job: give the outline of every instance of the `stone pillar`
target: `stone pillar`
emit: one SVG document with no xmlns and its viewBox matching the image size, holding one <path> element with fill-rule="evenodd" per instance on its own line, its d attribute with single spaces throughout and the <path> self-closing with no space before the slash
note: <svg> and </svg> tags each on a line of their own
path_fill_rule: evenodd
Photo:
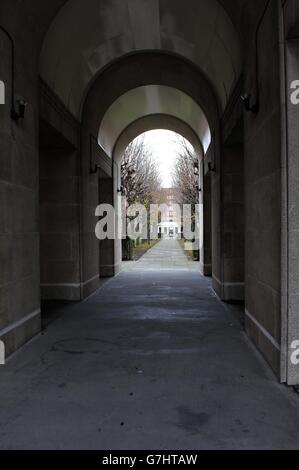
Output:
<svg viewBox="0 0 299 470">
<path fill-rule="evenodd" d="M 82 195 L 82 213 L 81 226 L 82 248 L 82 266 L 83 270 L 82 293 L 82 297 L 85 298 L 94 293 L 100 286 L 100 248 L 98 240 L 95 233 L 97 219 L 95 215 L 97 206 L 99 205 L 99 178 L 98 174 L 90 174 L 89 157 L 89 153 L 83 153 L 82 157 L 81 157 L 83 170 L 82 171 L 82 184 L 83 188 Z"/>
<path fill-rule="evenodd" d="M 123 221 L 122 204 L 122 197 L 119 191 L 121 187 L 121 164 L 114 160 L 113 165 L 113 179 L 114 205 L 116 216 L 115 225 L 115 229 L 116 237 L 115 235 L 114 254 L 114 262 L 115 266 L 114 273 L 116 275 L 121 271 L 122 265 L 122 243 L 123 227 L 123 223 L 125 223 L 125 218 Z"/>
<path fill-rule="evenodd" d="M 201 182 L 200 202 L 201 210 L 200 231 L 201 229 L 200 246 L 200 270 L 203 276 L 212 276 L 212 263 L 211 240 L 211 176 L 204 164 L 204 160 L 202 160 L 200 168 Z"/>
<path fill-rule="evenodd" d="M 115 274 L 115 240 L 109 240 L 108 239 L 99 241 L 100 247 L 100 277 L 102 278 L 113 277 Z M 99 181 L 99 204 L 108 204 L 114 207 L 113 182 L 113 178 L 101 178 Z"/>
<path fill-rule="evenodd" d="M 281 250 L 282 216 L 281 208 L 282 192 L 281 182 L 282 177 L 281 136 L 282 129 L 281 112 L 279 34 L 278 8 L 281 8 L 281 2 L 270 2 L 259 27 L 258 38 L 258 57 L 256 53 L 256 43 L 252 42 L 252 49 L 248 52 L 245 67 L 245 80 L 244 89 L 252 95 L 252 103 L 255 102 L 256 94 L 259 90 L 259 108 L 257 113 L 246 111 L 244 119 L 244 155 L 245 177 L 245 299 L 245 327 L 249 336 L 276 373 L 280 377 L 281 355 Z M 258 80 L 256 83 L 256 70 L 258 60 Z"/>
<path fill-rule="evenodd" d="M 211 172 L 212 186 L 212 231 L 213 287 L 218 296 L 224 301 L 231 302 L 244 300 L 244 185 L 243 150 L 242 145 L 232 145 L 230 146 L 223 146 L 221 153 L 221 159 L 218 158 L 213 172 Z"/>
<path fill-rule="evenodd" d="M 223 161 L 222 169 L 223 173 L 222 178 L 222 208 L 223 232 L 222 237 L 223 261 L 222 277 L 220 281 L 222 284 L 222 299 L 225 301 L 244 301 L 244 170 L 243 145 L 224 146 L 222 157 Z"/>
<path fill-rule="evenodd" d="M 222 239 L 223 235 L 222 230 L 222 207 L 221 203 L 222 199 L 221 178 L 222 170 L 222 163 L 220 149 L 218 144 L 219 136 L 214 136 L 208 153 L 206 156 L 207 165 L 210 165 L 212 171 L 209 171 L 211 180 L 211 207 L 212 257 L 212 282 L 213 288 L 219 298 L 223 298 L 222 286 L 223 268 L 223 254 Z"/>
<path fill-rule="evenodd" d="M 299 44 L 298 40 L 288 40 L 286 49 L 287 81 L 286 85 L 287 91 L 286 96 L 287 100 L 286 104 L 287 108 L 287 152 L 285 168 L 286 179 L 287 209 L 284 221 L 284 234 L 285 232 L 283 252 L 284 256 L 282 265 L 283 273 L 285 275 L 287 289 L 284 293 L 283 304 L 286 308 L 287 317 L 283 319 L 283 334 L 286 333 L 286 380 L 289 385 L 299 385 L 299 365 L 295 362 L 299 355 L 294 353 L 299 350 L 299 241 L 299 192 L 298 188 L 299 172 L 299 92 L 291 98 L 292 93 L 294 94 L 293 82 L 299 80 Z"/>
<path fill-rule="evenodd" d="M 78 171 L 79 165 L 77 152 L 58 150 L 44 150 L 40 149 L 40 247 L 41 269 L 41 297 L 45 300 L 51 299 L 76 301 L 81 299 L 80 261 L 80 238 L 79 234 L 80 218 L 79 178 Z"/>
<path fill-rule="evenodd" d="M 33 86 L 37 80 L 37 71 L 34 59 L 38 54 L 36 48 L 38 41 L 34 31 L 30 31 L 27 35 L 28 23 L 22 21 L 22 35 L 17 34 L 20 30 L 20 18 L 13 18 L 14 5 L 10 2 L 1 2 L 1 23 L 16 39 L 15 43 L 17 52 L 16 63 L 16 98 L 22 96 L 28 102 L 25 119 L 17 123 L 11 120 L 10 112 L 11 80 L 11 45 L 6 35 L 0 30 L 0 76 L 5 84 L 5 104 L 0 104 L 0 295 L 0 340 L 4 342 L 6 357 L 18 349 L 40 331 L 41 325 L 39 286 L 40 282 L 39 265 L 38 190 L 38 142 L 36 124 L 38 120 L 37 89 Z M 6 7 L 12 9 L 7 14 Z"/>
</svg>

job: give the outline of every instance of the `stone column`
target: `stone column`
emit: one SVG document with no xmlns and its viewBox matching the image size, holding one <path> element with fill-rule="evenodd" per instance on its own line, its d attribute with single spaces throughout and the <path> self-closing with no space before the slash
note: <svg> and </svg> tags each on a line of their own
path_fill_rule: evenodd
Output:
<svg viewBox="0 0 299 470">
<path fill-rule="evenodd" d="M 281 237 L 282 229 L 281 192 L 282 169 L 281 146 L 281 132 L 282 128 L 281 113 L 280 85 L 281 81 L 280 70 L 278 12 L 280 2 L 270 2 L 259 29 L 257 45 L 259 54 L 256 54 L 256 43 L 252 43 L 252 48 L 247 55 L 244 89 L 252 94 L 253 104 L 258 90 L 258 112 L 246 112 L 244 116 L 244 155 L 245 177 L 245 299 L 245 328 L 249 336 L 279 377 L 280 375 L 281 343 Z M 256 79 L 256 68 L 258 64 L 258 75 Z"/>
<path fill-rule="evenodd" d="M 108 239 L 99 241 L 100 247 L 100 277 L 102 278 L 113 277 L 115 274 L 115 240 L 109 240 Z M 99 204 L 108 204 L 112 206 L 114 205 L 113 182 L 113 178 L 101 178 L 99 181 Z"/>
<path fill-rule="evenodd" d="M 80 238 L 79 234 L 80 220 L 80 208 L 78 164 L 78 153 L 74 152 L 58 150 L 44 150 L 40 149 L 40 247 L 41 269 L 41 297 L 45 300 L 55 299 L 60 300 L 80 300 L 81 296 L 80 269 Z"/>
<path fill-rule="evenodd" d="M 200 228 L 201 232 L 200 243 L 200 270 L 203 276 L 212 276 L 212 266 L 211 243 L 211 176 L 204 164 L 204 160 L 202 159 L 200 169 L 201 180 L 200 184 L 201 186 L 200 199 L 201 213 Z"/>
<path fill-rule="evenodd" d="M 283 320 L 283 334 L 286 333 L 286 348 L 287 352 L 286 371 L 287 384 L 292 385 L 299 385 L 299 363 L 298 365 L 299 353 L 297 355 L 295 350 L 299 351 L 299 242 L 299 192 L 298 188 L 299 172 L 299 92 L 294 96 L 293 82 L 299 80 L 299 44 L 298 40 L 292 40 L 287 42 L 286 52 L 287 51 L 286 61 L 287 63 L 287 97 L 287 159 L 286 163 L 287 205 L 287 212 L 284 222 L 284 233 L 286 234 L 282 267 L 286 276 L 287 289 L 282 303 L 286 306 L 287 317 Z"/>
<path fill-rule="evenodd" d="M 223 161 L 222 172 L 222 211 L 223 229 L 222 238 L 223 262 L 222 277 L 220 281 L 222 284 L 222 298 L 226 301 L 244 301 L 244 170 L 243 145 L 234 145 L 225 147 L 222 155 Z"/>
</svg>

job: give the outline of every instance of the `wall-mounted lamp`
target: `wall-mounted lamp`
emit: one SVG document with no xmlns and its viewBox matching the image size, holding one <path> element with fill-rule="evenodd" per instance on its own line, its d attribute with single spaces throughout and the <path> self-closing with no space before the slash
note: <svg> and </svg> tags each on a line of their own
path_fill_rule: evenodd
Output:
<svg viewBox="0 0 299 470">
<path fill-rule="evenodd" d="M 13 108 L 12 106 L 11 114 L 11 118 L 16 121 L 20 119 L 23 119 L 25 115 L 25 111 L 27 106 L 27 102 L 23 99 L 19 99 L 18 101 L 17 99 L 17 109 L 14 104 Z"/>
<path fill-rule="evenodd" d="M 216 172 L 216 168 L 214 164 L 212 162 L 208 162 L 208 171 L 211 172 Z"/>
<path fill-rule="evenodd" d="M 251 98 L 252 98 L 251 94 L 247 93 L 243 93 L 245 94 L 241 95 L 241 99 L 243 103 L 245 110 L 248 112 L 258 113 L 259 107 L 258 102 L 254 103 L 256 104 L 251 104 Z"/>
<path fill-rule="evenodd" d="M 243 100 L 244 107 L 247 112 L 251 112 L 257 114 L 260 108 L 260 96 L 259 73 L 259 46 L 258 48 L 259 33 L 269 7 L 272 2 L 268 0 L 265 6 L 257 25 L 255 36 L 255 58 L 256 62 L 255 67 L 255 87 L 256 93 L 255 91 L 256 96 L 254 105 L 251 103 L 252 97 L 250 93 L 245 93 L 241 96 L 242 102 Z"/>
<path fill-rule="evenodd" d="M 100 166 L 96 164 L 95 165 L 93 168 L 91 164 L 90 170 L 90 174 L 94 175 L 97 174 L 100 168 Z"/>
<path fill-rule="evenodd" d="M 194 168 L 194 176 L 200 176 L 199 171 L 199 164 L 198 160 L 194 160 L 193 164 Z"/>
</svg>

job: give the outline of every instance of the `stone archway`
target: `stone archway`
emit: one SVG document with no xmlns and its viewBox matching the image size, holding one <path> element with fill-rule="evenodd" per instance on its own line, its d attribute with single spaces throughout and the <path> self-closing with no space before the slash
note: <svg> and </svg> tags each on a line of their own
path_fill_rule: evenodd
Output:
<svg viewBox="0 0 299 470">
<path fill-rule="evenodd" d="M 116 149 L 120 150 L 120 146 L 130 142 L 126 140 L 143 129 L 154 128 L 164 120 L 164 126 L 191 138 L 197 147 L 206 151 L 218 132 L 218 105 L 210 86 L 196 68 L 174 56 L 150 52 L 145 54 L 136 54 L 113 64 L 101 74 L 91 88 L 86 99 L 82 114 L 81 153 L 83 177 L 83 193 L 86 197 L 85 201 L 94 200 L 93 207 L 83 201 L 82 206 L 83 214 L 89 214 L 86 220 L 92 220 L 94 209 L 98 204 L 98 181 L 96 176 L 90 174 L 89 160 L 90 144 L 90 134 L 96 141 L 96 135 L 107 156 L 111 158 L 111 165 L 114 171 L 114 195 L 112 199 L 117 200 L 118 176 L 115 165 L 117 161 L 112 162 L 112 157 L 116 156 Z M 120 268 L 120 249 L 110 247 L 110 257 L 109 266 L 115 266 L 110 275 L 116 274 Z M 83 238 L 84 249 L 86 253 L 97 253 L 98 247 L 97 240 L 90 240 L 90 231 Z M 93 261 L 95 273 L 88 273 L 91 278 L 96 276 L 96 267 Z M 107 194 L 107 201 L 111 201 L 111 194 Z M 88 277 L 83 277 L 83 283 L 88 282 Z"/>
</svg>

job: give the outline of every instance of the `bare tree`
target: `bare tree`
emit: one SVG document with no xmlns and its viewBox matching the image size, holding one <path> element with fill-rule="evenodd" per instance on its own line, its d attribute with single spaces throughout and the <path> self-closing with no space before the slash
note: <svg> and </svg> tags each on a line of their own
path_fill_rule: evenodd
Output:
<svg viewBox="0 0 299 470">
<path fill-rule="evenodd" d="M 161 181 L 156 163 L 148 146 L 146 145 L 144 136 L 134 140 L 127 148 L 123 156 L 121 168 L 122 195 L 126 197 L 128 206 L 137 203 L 144 205 L 148 210 L 147 238 L 150 243 L 150 214 L 149 209 L 151 204 L 156 202 L 156 196 L 161 187 Z M 127 238 L 123 243 L 123 259 L 132 260 L 133 252 L 133 242 Z"/>
<path fill-rule="evenodd" d="M 178 150 L 177 151 L 176 162 L 172 177 L 174 188 L 177 188 L 179 194 L 180 204 L 190 204 L 194 206 L 199 203 L 199 195 L 198 188 L 199 184 L 198 165 L 198 157 L 194 149 L 184 138 L 177 136 L 176 142 Z"/>
<path fill-rule="evenodd" d="M 140 203 L 148 207 L 153 201 L 154 203 L 155 195 L 161 187 L 161 181 L 156 163 L 150 150 L 146 144 L 143 136 L 133 141 L 127 148 L 123 157 L 121 168 L 122 190 L 122 195 L 126 196 L 128 204 Z"/>
</svg>

